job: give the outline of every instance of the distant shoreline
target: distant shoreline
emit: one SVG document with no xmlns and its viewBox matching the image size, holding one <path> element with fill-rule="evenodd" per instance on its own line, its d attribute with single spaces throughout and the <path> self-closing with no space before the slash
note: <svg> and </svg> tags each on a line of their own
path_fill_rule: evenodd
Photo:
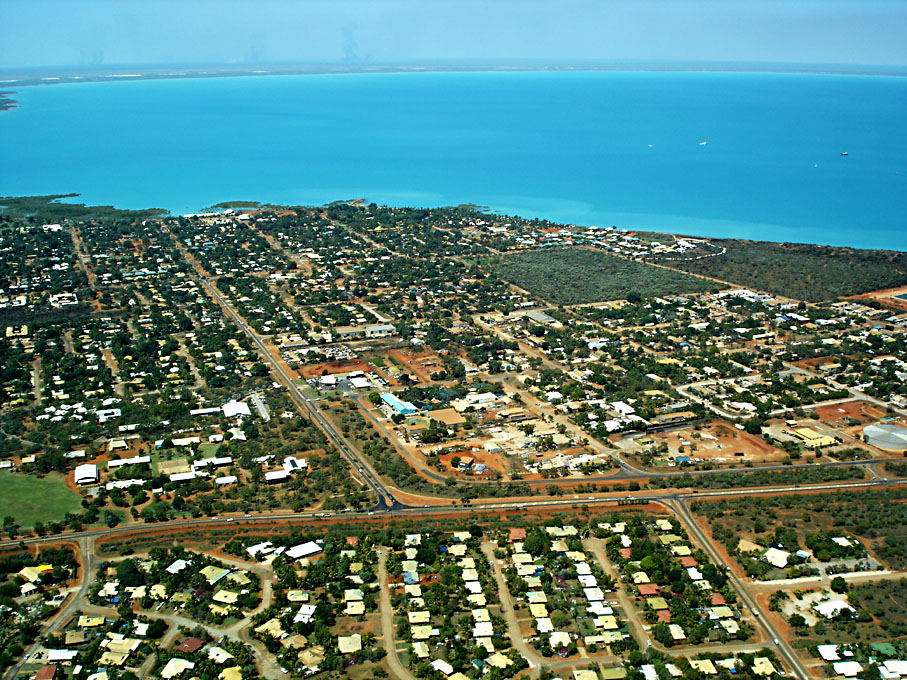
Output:
<svg viewBox="0 0 907 680">
<path fill-rule="evenodd" d="M 0 111 L 4 111 L 12 109 L 16 107 L 16 100 L 8 96 L 14 93 L 6 91 L 0 91 Z"/>
<path fill-rule="evenodd" d="M 362 205 L 371 200 L 366 197 L 333 200 L 322 203 L 273 203 L 242 199 L 221 201 L 187 213 L 167 208 L 120 208 L 113 205 L 95 205 L 78 202 L 81 194 L 72 192 L 55 194 L 23 196 L 0 196 L 0 215 L 20 217 L 35 215 L 46 221 L 101 219 L 156 219 L 163 220 L 202 215 L 224 215 L 272 211 L 319 210 L 335 205 Z M 688 226 L 675 229 L 665 228 L 640 228 L 628 225 L 607 227 L 591 224 L 581 224 L 538 216 L 520 210 L 504 211 L 474 203 L 422 205 L 408 204 L 389 204 L 377 203 L 383 208 L 442 210 L 454 208 L 463 208 L 504 221 L 541 219 L 554 227 L 571 230 L 599 230 L 606 232 L 611 229 L 617 229 L 644 238 L 657 238 L 667 236 L 683 239 L 702 239 L 725 242 L 762 243 L 783 246 L 812 246 L 828 249 L 885 253 L 905 253 L 907 250 L 824 242 L 709 234 L 693 230 Z M 899 290 L 899 286 L 890 290 Z"/>
<path fill-rule="evenodd" d="M 582 64 L 525 64 L 505 65 L 501 64 L 453 65 L 309 65 L 241 67 L 229 66 L 189 67 L 129 67 L 94 69 L 42 69 L 0 70 L 0 86 L 9 88 L 89 82 L 117 82 L 143 80 L 303 75 L 318 75 L 404 73 L 490 73 L 527 72 L 668 72 L 797 74 L 824 75 L 845 75 L 879 77 L 907 77 L 907 67 L 861 66 L 819 64 L 722 63 L 586 63 Z M 11 99 L 0 99 L 0 107 Z"/>
</svg>

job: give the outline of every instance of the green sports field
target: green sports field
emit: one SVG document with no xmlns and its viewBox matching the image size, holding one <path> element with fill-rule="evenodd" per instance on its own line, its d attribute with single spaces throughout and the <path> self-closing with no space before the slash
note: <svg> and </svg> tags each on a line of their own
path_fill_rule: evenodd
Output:
<svg viewBox="0 0 907 680">
<path fill-rule="evenodd" d="M 57 473 L 51 473 L 42 478 L 5 471 L 0 473 L 0 519 L 12 515 L 21 528 L 32 528 L 36 522 L 44 522 L 61 520 L 67 512 L 81 513 L 81 497 L 67 487 L 63 476 Z"/>
</svg>

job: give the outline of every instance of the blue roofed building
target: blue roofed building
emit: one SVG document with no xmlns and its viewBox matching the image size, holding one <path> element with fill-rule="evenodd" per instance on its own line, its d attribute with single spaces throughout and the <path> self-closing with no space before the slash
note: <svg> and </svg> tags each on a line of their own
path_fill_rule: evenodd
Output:
<svg viewBox="0 0 907 680">
<path fill-rule="evenodd" d="M 393 409 L 397 413 L 403 415 L 411 415 L 417 413 L 418 410 L 412 403 L 401 400 L 392 393 L 386 393 L 381 395 L 382 401 Z"/>
</svg>

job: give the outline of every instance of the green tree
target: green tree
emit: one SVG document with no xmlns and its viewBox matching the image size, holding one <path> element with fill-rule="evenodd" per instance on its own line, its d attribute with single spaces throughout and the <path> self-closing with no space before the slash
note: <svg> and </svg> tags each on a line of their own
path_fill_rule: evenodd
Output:
<svg viewBox="0 0 907 680">
<path fill-rule="evenodd" d="M 794 614 L 789 617 L 789 622 L 792 627 L 797 628 L 803 628 L 806 624 L 806 620 L 802 615 L 798 614 Z"/>
<path fill-rule="evenodd" d="M 524 542 L 524 550 L 528 553 L 534 556 L 539 556 L 545 554 L 550 550 L 551 540 L 550 536 L 540 528 L 534 528 L 527 536 Z"/>
</svg>

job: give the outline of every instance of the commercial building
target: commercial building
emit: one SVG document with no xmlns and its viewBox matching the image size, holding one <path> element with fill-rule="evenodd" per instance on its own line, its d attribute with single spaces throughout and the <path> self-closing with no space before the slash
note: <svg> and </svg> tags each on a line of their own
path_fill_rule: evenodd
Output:
<svg viewBox="0 0 907 680">
<path fill-rule="evenodd" d="M 808 448 L 813 449 L 817 449 L 835 445 L 837 443 L 834 438 L 824 435 L 809 428 L 798 428 L 791 433 Z"/>
<path fill-rule="evenodd" d="M 74 480 L 77 485 L 84 485 L 97 483 L 99 481 L 97 465 L 93 464 L 84 464 L 76 467 L 74 474 Z"/>
<path fill-rule="evenodd" d="M 381 395 L 381 398 L 384 403 L 394 410 L 395 413 L 402 415 L 414 415 L 418 410 L 412 403 L 401 400 L 392 393 L 386 393 Z"/>
</svg>

